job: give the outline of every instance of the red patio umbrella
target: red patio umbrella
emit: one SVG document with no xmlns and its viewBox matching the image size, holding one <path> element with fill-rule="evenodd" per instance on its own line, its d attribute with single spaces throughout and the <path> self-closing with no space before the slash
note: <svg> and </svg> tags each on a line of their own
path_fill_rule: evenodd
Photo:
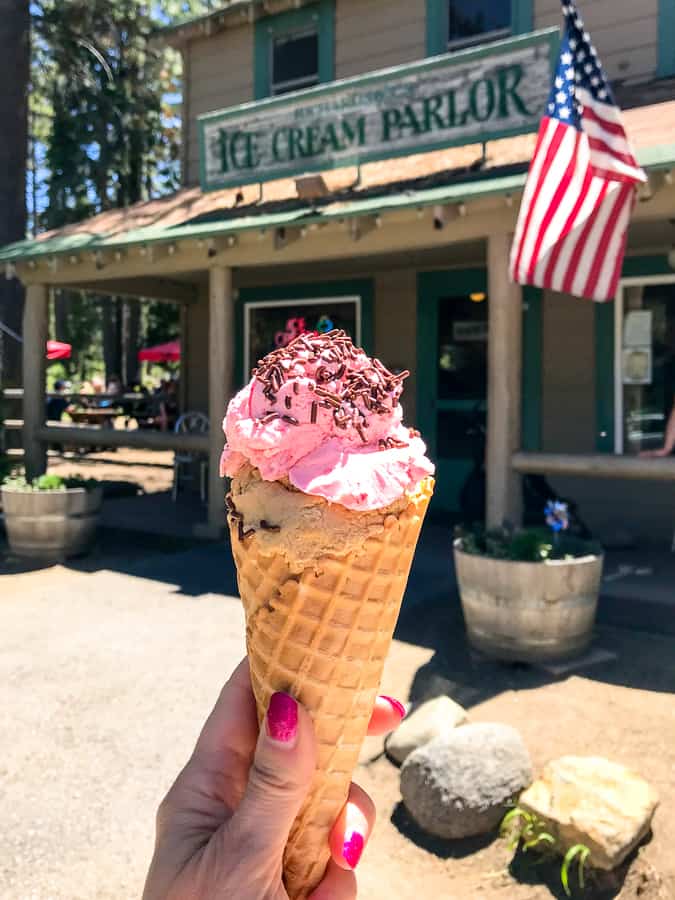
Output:
<svg viewBox="0 0 675 900">
<path fill-rule="evenodd" d="M 179 361 L 181 356 L 180 341 L 176 340 L 167 343 L 139 350 L 138 357 L 139 362 L 154 362 L 159 363 L 173 361 Z"/>
<path fill-rule="evenodd" d="M 72 348 L 70 344 L 53 340 L 48 340 L 46 348 L 47 353 L 46 358 L 51 361 L 58 360 L 67 359 L 71 358 Z"/>
</svg>

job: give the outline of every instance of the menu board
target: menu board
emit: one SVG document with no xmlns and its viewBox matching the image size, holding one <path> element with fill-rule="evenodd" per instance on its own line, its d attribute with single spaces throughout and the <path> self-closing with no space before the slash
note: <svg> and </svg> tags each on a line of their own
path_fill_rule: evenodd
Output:
<svg viewBox="0 0 675 900">
<path fill-rule="evenodd" d="M 361 345 L 361 298 L 357 296 L 273 301 L 257 301 L 244 304 L 244 377 L 248 378 L 250 371 L 262 357 L 273 350 L 285 346 L 298 335 L 304 333 L 324 333 L 336 328 L 344 330 L 357 345 Z"/>
</svg>

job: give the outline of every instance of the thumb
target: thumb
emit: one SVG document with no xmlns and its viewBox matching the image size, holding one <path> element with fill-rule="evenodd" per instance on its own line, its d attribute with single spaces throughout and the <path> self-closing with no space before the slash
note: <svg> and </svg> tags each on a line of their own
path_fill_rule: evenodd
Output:
<svg viewBox="0 0 675 900">
<path fill-rule="evenodd" d="M 262 724 L 245 794 L 229 824 L 229 831 L 239 841 L 243 842 L 249 852 L 256 847 L 268 857 L 282 854 L 292 825 L 309 790 L 316 766 L 316 746 L 312 723 L 308 712 L 289 695 L 284 693 L 274 693 L 271 698 L 268 709 Z"/>
</svg>

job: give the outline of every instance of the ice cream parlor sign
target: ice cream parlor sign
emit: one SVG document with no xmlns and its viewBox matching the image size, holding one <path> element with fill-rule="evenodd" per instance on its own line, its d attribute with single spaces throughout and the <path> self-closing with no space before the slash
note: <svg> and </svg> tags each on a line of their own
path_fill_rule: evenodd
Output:
<svg viewBox="0 0 675 900">
<path fill-rule="evenodd" d="M 202 116 L 199 121 L 202 190 L 263 181 L 315 171 L 502 137 L 535 130 L 546 103 L 557 30 L 552 29 L 474 49 L 452 53 L 408 65 Z"/>
</svg>

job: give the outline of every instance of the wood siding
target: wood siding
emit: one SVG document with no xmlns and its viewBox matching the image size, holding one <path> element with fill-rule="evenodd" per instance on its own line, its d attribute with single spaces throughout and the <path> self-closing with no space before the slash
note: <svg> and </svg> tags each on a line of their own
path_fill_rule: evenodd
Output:
<svg viewBox="0 0 675 900">
<path fill-rule="evenodd" d="M 336 0 L 335 45 L 335 78 L 343 78 L 420 59 L 425 56 L 426 5 L 420 0 Z M 185 184 L 192 185 L 199 182 L 199 152 L 196 119 L 201 114 L 252 100 L 254 93 L 254 73 L 253 28 L 249 23 L 189 42 L 186 51 L 186 82 Z M 657 65 L 657 34 L 658 0 L 644 0 L 638 8 L 628 0 L 586 0 L 584 8 L 585 22 L 592 36 L 606 70 L 613 80 L 641 82 L 655 76 Z M 559 0 L 534 0 L 534 25 L 535 29 L 560 25 L 561 20 Z"/>
<path fill-rule="evenodd" d="M 188 59 L 186 69 L 190 74 L 186 95 L 189 123 L 184 139 L 187 147 L 187 166 L 184 181 L 187 185 L 199 184 L 199 146 L 197 118 L 204 113 L 237 105 L 253 100 L 253 29 L 249 24 L 225 30 L 211 36 L 191 42 L 188 46 Z"/>
<path fill-rule="evenodd" d="M 424 1 L 410 2 L 406 0 L 336 0 L 336 78 L 343 78 L 424 58 L 425 54 L 425 28 L 426 14 Z"/>
<path fill-rule="evenodd" d="M 543 452 L 574 453 L 595 452 L 595 418 L 596 414 L 595 385 L 594 306 L 592 302 L 546 290 L 543 297 L 542 398 L 543 421 L 542 426 L 542 448 Z"/>
<path fill-rule="evenodd" d="M 607 74 L 613 80 L 645 80 L 655 76 L 657 65 L 657 34 L 658 0 L 644 0 L 638 6 L 629 0 L 586 0 L 582 12 L 585 25 L 591 36 Z M 534 29 L 561 25 L 560 0 L 534 0 Z"/>
<path fill-rule="evenodd" d="M 416 421 L 416 407 L 417 385 L 416 377 L 417 359 L 416 341 L 417 331 L 417 272 L 411 268 L 385 272 L 380 272 L 375 275 L 375 294 L 374 315 L 375 353 L 389 369 L 395 370 L 408 369 L 412 374 L 406 379 L 402 399 L 405 422 L 411 424 Z"/>
</svg>

